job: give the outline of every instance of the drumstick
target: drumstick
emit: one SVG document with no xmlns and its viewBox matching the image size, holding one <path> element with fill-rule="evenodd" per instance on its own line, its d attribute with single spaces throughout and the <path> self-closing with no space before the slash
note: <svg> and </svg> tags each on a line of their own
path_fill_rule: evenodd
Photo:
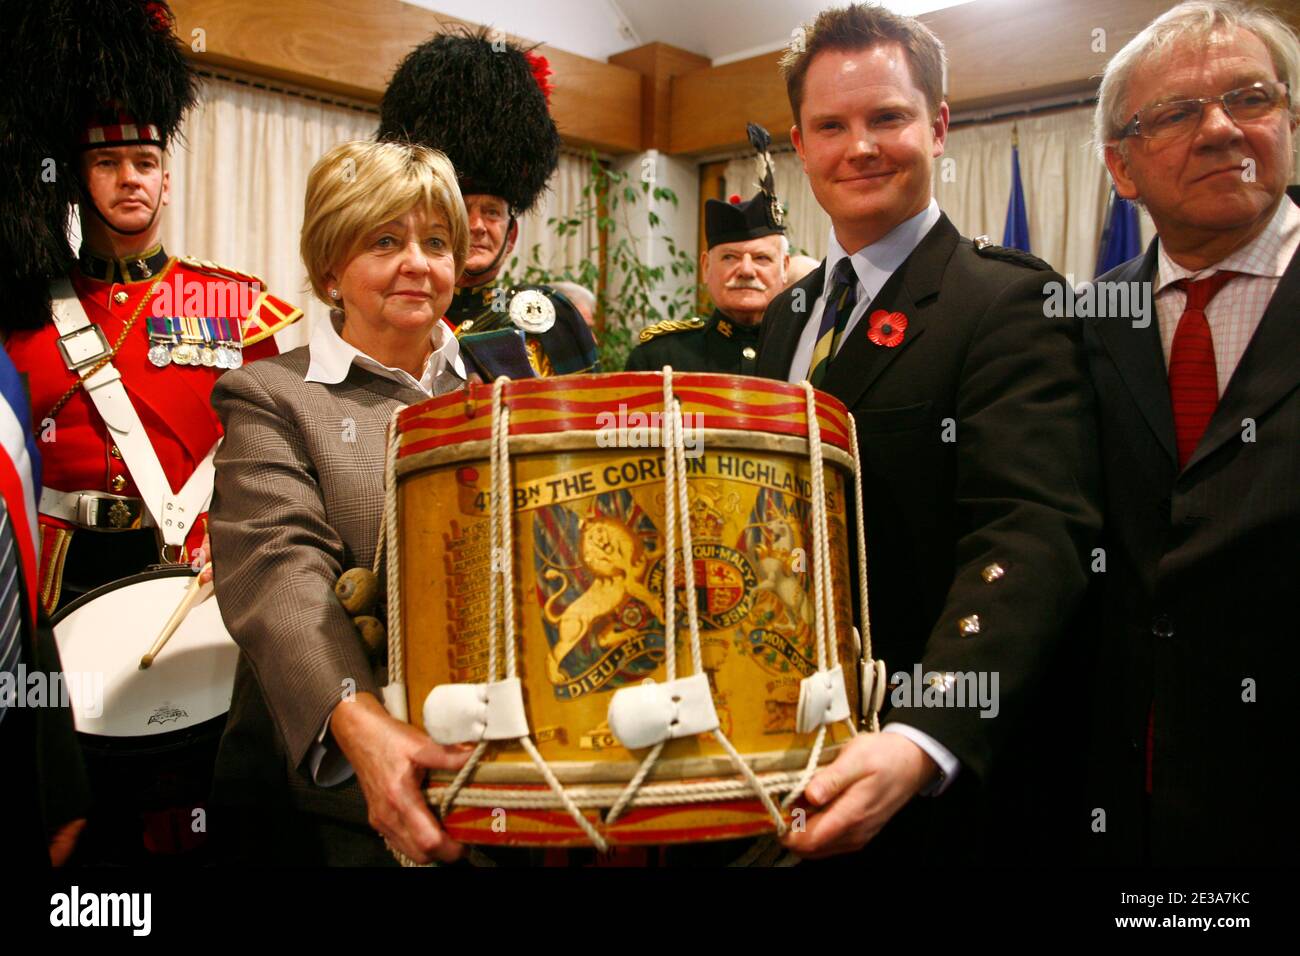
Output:
<svg viewBox="0 0 1300 956">
<path fill-rule="evenodd" d="M 148 669 L 165 644 L 169 640 L 191 610 L 211 595 L 214 583 L 200 584 L 202 571 L 191 582 L 178 606 L 173 612 L 159 636 L 149 651 L 140 659 L 139 670 Z M 211 563 L 208 563 L 203 570 L 211 569 Z"/>
</svg>

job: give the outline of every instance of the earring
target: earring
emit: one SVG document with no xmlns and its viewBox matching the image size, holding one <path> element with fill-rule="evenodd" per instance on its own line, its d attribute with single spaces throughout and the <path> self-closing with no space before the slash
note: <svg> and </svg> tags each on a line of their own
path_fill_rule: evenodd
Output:
<svg viewBox="0 0 1300 956">
<path fill-rule="evenodd" d="M 329 292 L 330 297 L 336 300 L 339 298 L 339 291 L 336 289 L 330 289 Z"/>
</svg>

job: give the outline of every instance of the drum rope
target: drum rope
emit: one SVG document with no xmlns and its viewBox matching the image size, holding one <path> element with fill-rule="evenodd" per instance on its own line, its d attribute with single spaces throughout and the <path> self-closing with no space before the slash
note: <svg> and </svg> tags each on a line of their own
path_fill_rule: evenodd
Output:
<svg viewBox="0 0 1300 956">
<path fill-rule="evenodd" d="M 631 807 L 679 805 L 734 799 L 753 795 L 753 786 L 744 778 L 703 780 L 694 782 L 661 782 L 644 784 L 628 802 Z M 564 806 L 555 795 L 539 788 L 531 790 L 486 788 L 480 791 L 467 791 L 458 798 L 458 803 L 464 806 L 521 809 L 556 809 Z M 607 805 L 622 798 L 628 787 L 612 785 L 569 786 L 564 793 L 578 805 L 595 808 Z M 755 774 L 758 784 L 766 793 L 782 793 L 797 783 L 802 771 L 775 771 Z M 425 791 L 432 802 L 441 799 L 442 788 L 434 785 Z"/>
<path fill-rule="evenodd" d="M 516 678 L 513 560 L 513 485 L 510 471 L 509 448 L 509 410 L 504 401 L 504 386 L 509 380 L 502 375 L 493 382 L 492 411 L 490 526 L 490 544 L 492 556 L 489 595 L 489 622 L 487 683 L 497 681 L 497 644 L 499 639 L 503 642 L 505 679 Z M 597 848 L 604 853 L 608 848 L 607 843 L 568 794 L 536 747 L 530 735 L 526 734 L 517 739 L 562 805 Z M 442 797 L 439 810 L 445 818 L 456 798 L 477 767 L 488 746 L 488 741 L 481 739 Z"/>
<path fill-rule="evenodd" d="M 397 406 L 389 421 L 385 475 L 385 500 L 384 517 L 380 525 L 372 569 L 377 580 L 381 564 L 386 564 L 386 591 L 388 652 L 387 663 L 387 678 L 390 685 L 404 684 L 404 660 L 401 621 L 400 584 L 398 557 L 396 466 L 400 441 L 397 420 L 404 406 Z"/>
<path fill-rule="evenodd" d="M 806 380 L 803 384 L 805 395 L 805 412 L 807 423 L 812 494 L 812 531 L 814 555 L 814 602 L 818 612 L 815 616 L 815 636 L 818 671 L 826 671 L 830 645 L 829 630 L 834 627 L 834 611 L 830 580 L 829 531 L 825 502 L 824 464 L 821 445 L 820 426 L 817 414 L 815 390 Z"/>
<path fill-rule="evenodd" d="M 810 473 L 812 490 L 812 510 L 811 521 L 813 561 L 814 631 L 818 672 L 826 671 L 830 644 L 829 629 L 834 626 L 834 613 L 830 579 L 829 532 L 825 503 L 824 467 L 815 391 L 806 379 L 802 384 L 805 394 L 805 415 L 807 423 Z M 807 762 L 795 786 L 782 801 L 782 808 L 788 810 L 802 794 L 816 771 L 825 740 L 827 726 L 823 723 L 819 727 Z"/>
<path fill-rule="evenodd" d="M 874 663 L 868 595 L 868 577 L 864 517 L 864 506 L 859 445 L 855 419 L 849 414 L 849 436 L 852 459 L 856 509 L 856 549 L 858 561 L 861 634 L 862 646 L 861 651 L 862 659 L 872 666 L 873 682 L 876 678 Z M 863 711 L 869 708 L 868 729 L 872 732 L 879 732 L 879 715 L 874 706 L 874 701 L 862 700 Z"/>
<path fill-rule="evenodd" d="M 812 513 L 814 557 L 813 567 L 815 603 L 819 611 L 816 622 L 816 636 L 819 671 L 824 671 L 833 656 L 832 632 L 835 626 L 828 518 L 820 425 L 817 415 L 816 394 L 812 385 L 805 380 L 802 384 L 805 394 L 805 404 L 809 446 L 809 457 L 813 490 Z M 787 809 L 802 795 L 816 771 L 825 740 L 827 725 L 823 724 L 819 729 L 807 764 L 798 783 L 783 801 L 782 806 Z M 866 598 L 864 561 L 865 547 L 862 531 L 862 498 L 860 478 L 860 463 L 857 457 L 856 432 L 850 415 L 850 440 L 854 458 L 854 477 L 858 510 L 858 551 L 864 607 Z M 845 723 L 851 735 L 856 735 L 857 729 L 850 717 Z"/>
<path fill-rule="evenodd" d="M 677 504 L 673 493 L 676 486 L 676 457 L 672 452 L 677 417 L 669 411 L 674 408 L 671 365 L 663 368 L 663 463 L 665 490 L 665 519 L 664 540 L 665 560 L 664 610 L 665 659 L 666 679 L 670 683 L 676 680 L 676 603 L 675 588 L 676 572 Z M 612 825 L 630 803 L 659 757 L 667 741 L 663 740 L 654 745 L 605 817 L 604 823 L 607 827 Z M 687 557 L 688 569 L 692 566 L 691 558 Z M 689 535 L 689 516 L 686 520 Z"/>
<path fill-rule="evenodd" d="M 690 650 L 694 674 L 703 673 L 699 631 L 698 598 L 694 584 L 693 540 L 691 530 L 682 408 L 673 391 L 673 374 L 671 366 L 663 366 L 664 475 L 665 489 L 665 562 L 664 607 L 666 675 L 669 682 L 676 680 L 676 546 L 679 539 L 682 552 L 685 603 L 687 611 Z M 773 819 L 778 834 L 783 835 L 787 829 L 782 813 L 752 770 L 719 727 L 714 729 L 713 735 Z M 659 741 L 647 756 L 606 817 L 606 826 L 611 825 L 631 801 L 660 754 L 666 741 Z M 670 785 L 659 791 L 666 794 L 675 792 Z"/>
<path fill-rule="evenodd" d="M 386 438 L 385 487 L 385 502 L 383 518 L 380 523 L 372 566 L 372 571 L 378 580 L 381 565 L 386 565 L 386 581 L 385 592 L 388 646 L 387 665 L 387 681 L 390 686 L 401 686 L 404 681 L 404 667 L 403 646 L 401 638 L 400 583 L 397 552 L 397 507 L 396 468 L 400 439 L 397 423 L 404 406 L 399 405 L 394 410 L 389 422 Z M 387 836 L 383 839 L 390 853 L 402 867 L 417 867 L 430 865 L 418 863 L 395 846 Z"/>
</svg>

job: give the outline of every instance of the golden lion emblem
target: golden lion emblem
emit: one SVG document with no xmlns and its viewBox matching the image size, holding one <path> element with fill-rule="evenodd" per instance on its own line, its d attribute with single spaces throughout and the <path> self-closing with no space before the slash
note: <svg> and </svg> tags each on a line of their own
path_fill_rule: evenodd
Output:
<svg viewBox="0 0 1300 956">
<path fill-rule="evenodd" d="M 615 519 L 606 516 L 583 519 L 580 527 L 582 563 L 594 577 L 592 584 L 577 598 L 557 614 L 553 606 L 570 585 L 568 574 L 549 568 L 544 575 L 547 581 L 558 581 L 559 585 L 548 597 L 543 608 L 545 619 L 559 629 L 559 636 L 548 660 L 548 673 L 553 683 L 562 683 L 566 678 L 559 665 L 573 648 L 592 632 L 593 625 L 612 613 L 630 596 L 645 604 L 657 619 L 663 620 L 662 601 L 644 586 L 643 577 L 654 556 L 646 552 L 640 541 Z M 616 619 L 605 623 L 596 638 L 601 648 L 612 648 L 635 636 L 639 631 L 620 628 Z"/>
</svg>

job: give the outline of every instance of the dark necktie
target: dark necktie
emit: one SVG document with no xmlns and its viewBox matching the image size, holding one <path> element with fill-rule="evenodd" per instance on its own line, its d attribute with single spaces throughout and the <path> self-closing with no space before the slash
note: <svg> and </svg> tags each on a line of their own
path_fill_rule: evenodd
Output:
<svg viewBox="0 0 1300 956">
<path fill-rule="evenodd" d="M 1184 468 L 1194 452 L 1212 417 L 1218 401 L 1217 369 L 1211 332 L 1204 310 L 1220 289 L 1240 273 L 1221 271 L 1203 280 L 1179 280 L 1175 285 L 1186 292 L 1186 304 L 1174 334 L 1168 366 L 1169 387 L 1173 410 L 1179 467 Z M 1155 709 L 1153 701 L 1148 714 L 1145 769 L 1145 790 L 1150 795 L 1153 786 L 1152 773 L 1155 737 Z"/>
<path fill-rule="evenodd" d="M 816 341 L 809 367 L 808 379 L 816 388 L 824 379 L 830 363 L 838 348 L 841 336 L 857 301 L 857 276 L 852 265 L 851 257 L 845 257 L 836 266 L 833 285 L 824 305 Z"/>
<path fill-rule="evenodd" d="M 1213 342 L 1205 311 L 1209 303 L 1222 287 L 1240 273 L 1221 271 L 1203 280 L 1181 280 L 1174 284 L 1186 292 L 1187 301 L 1173 337 L 1168 368 L 1169 386 L 1173 409 L 1179 467 L 1184 468 L 1194 452 L 1212 417 L 1218 402 L 1218 382 Z"/>
</svg>

